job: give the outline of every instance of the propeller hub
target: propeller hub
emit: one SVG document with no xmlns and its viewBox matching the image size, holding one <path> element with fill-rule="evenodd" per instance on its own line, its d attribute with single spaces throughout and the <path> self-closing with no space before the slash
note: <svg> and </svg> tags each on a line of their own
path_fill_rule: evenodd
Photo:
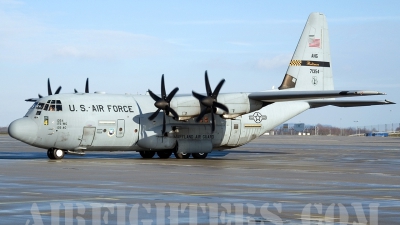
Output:
<svg viewBox="0 0 400 225">
<path fill-rule="evenodd" d="M 165 110 L 164 109 L 168 106 L 169 106 L 169 103 L 163 99 L 159 99 L 161 100 L 156 101 L 154 105 L 158 108 L 161 109 Z"/>
<path fill-rule="evenodd" d="M 210 96 L 206 96 L 208 97 L 203 97 L 205 98 L 201 99 L 201 103 L 205 106 L 208 107 L 212 107 L 215 100 L 215 99 Z"/>
</svg>

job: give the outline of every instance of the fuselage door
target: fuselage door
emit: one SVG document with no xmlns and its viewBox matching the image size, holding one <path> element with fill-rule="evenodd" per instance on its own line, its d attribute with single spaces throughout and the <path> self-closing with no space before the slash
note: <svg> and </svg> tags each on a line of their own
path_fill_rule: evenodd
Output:
<svg viewBox="0 0 400 225">
<path fill-rule="evenodd" d="M 241 120 L 239 119 L 235 119 L 237 120 L 231 120 L 231 129 L 230 136 L 229 140 L 227 144 L 229 146 L 236 146 L 239 140 L 241 131 Z"/>
<path fill-rule="evenodd" d="M 117 122 L 117 132 L 116 137 L 118 138 L 122 138 L 124 136 L 125 128 L 125 120 L 123 119 L 118 119 Z"/>
<path fill-rule="evenodd" d="M 95 127 L 84 127 L 83 129 L 83 133 L 81 141 L 80 146 L 91 146 L 93 141 L 96 129 Z"/>
</svg>

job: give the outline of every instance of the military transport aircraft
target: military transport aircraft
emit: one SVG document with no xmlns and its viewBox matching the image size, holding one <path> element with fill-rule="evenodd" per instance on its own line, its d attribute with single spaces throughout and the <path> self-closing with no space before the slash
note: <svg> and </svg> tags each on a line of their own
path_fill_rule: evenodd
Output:
<svg viewBox="0 0 400 225">
<path fill-rule="evenodd" d="M 206 158 L 211 151 L 233 148 L 247 143 L 284 122 L 308 109 L 331 105 L 341 107 L 348 107 L 395 104 L 389 101 L 349 100 L 338 100 L 334 98 L 374 95 L 384 95 L 380 92 L 359 90 L 334 90 L 327 22 L 325 16 L 320 13 L 312 13 L 309 17 L 281 85 L 277 90 L 247 93 L 219 93 L 225 80 L 221 80 L 213 91 L 206 70 L 205 77 L 206 94 L 200 94 L 193 91 L 191 95 L 175 96 L 179 88 L 173 89 L 168 95 L 165 89 L 164 75 L 161 79 L 161 95 L 159 96 L 149 90 L 147 95 L 121 95 L 98 92 L 90 93 L 87 79 L 85 93 L 80 93 L 60 94 L 61 87 L 53 94 L 48 80 L 48 96 L 28 99 L 34 103 L 25 116 L 12 122 L 9 127 L 9 136 L 36 147 L 47 149 L 47 154 L 50 159 L 62 159 L 65 154 L 85 154 L 85 151 L 138 151 L 143 158 L 152 158 L 156 153 L 161 158 L 169 158 L 172 153 L 179 159 L 192 157 L 198 159 Z"/>
</svg>

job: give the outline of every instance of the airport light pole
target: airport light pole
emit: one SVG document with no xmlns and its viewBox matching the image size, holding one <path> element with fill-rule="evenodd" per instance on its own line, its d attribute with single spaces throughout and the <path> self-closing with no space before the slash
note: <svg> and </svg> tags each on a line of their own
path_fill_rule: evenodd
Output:
<svg viewBox="0 0 400 225">
<path fill-rule="evenodd" d="M 354 121 L 356 124 L 356 135 L 358 135 L 358 124 L 357 126 L 358 121 Z"/>
</svg>

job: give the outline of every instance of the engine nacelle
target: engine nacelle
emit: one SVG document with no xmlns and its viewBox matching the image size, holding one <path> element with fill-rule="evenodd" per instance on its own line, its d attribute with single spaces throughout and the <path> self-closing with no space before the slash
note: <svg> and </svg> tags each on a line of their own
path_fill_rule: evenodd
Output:
<svg viewBox="0 0 400 225">
<path fill-rule="evenodd" d="M 253 100 L 248 98 L 248 93 L 236 93 L 232 94 L 220 94 L 217 100 L 221 103 L 228 107 L 229 111 L 228 113 L 218 108 L 215 113 L 224 117 L 225 118 L 233 118 L 262 108 L 263 104 L 261 101 Z M 176 111 L 179 116 L 179 120 L 188 120 L 197 116 L 200 114 L 203 107 L 197 99 L 191 96 L 181 97 L 176 99 L 172 99 L 170 106 Z"/>
</svg>

